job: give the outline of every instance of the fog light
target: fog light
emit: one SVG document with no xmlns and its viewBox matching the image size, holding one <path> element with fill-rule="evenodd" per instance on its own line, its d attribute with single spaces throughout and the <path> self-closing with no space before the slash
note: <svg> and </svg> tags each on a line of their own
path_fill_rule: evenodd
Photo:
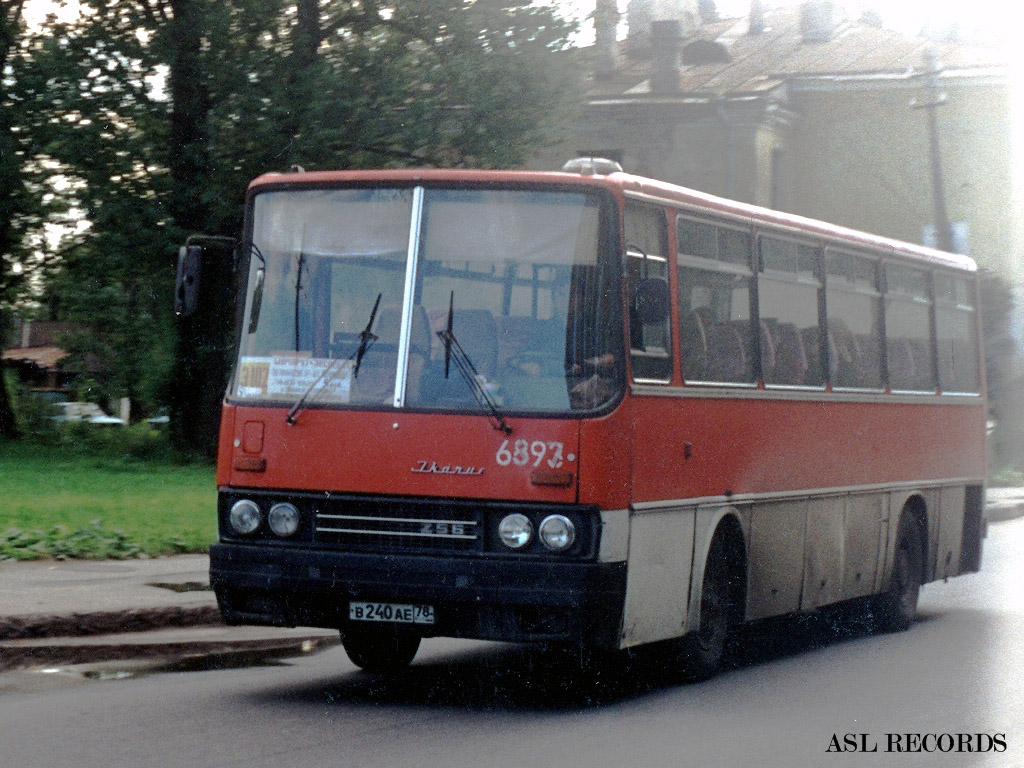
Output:
<svg viewBox="0 0 1024 768">
<path fill-rule="evenodd" d="M 545 518 L 539 526 L 539 535 L 542 542 L 549 550 L 559 552 L 568 549 L 575 542 L 575 528 L 572 522 L 566 517 L 562 515 L 552 515 Z"/>
<path fill-rule="evenodd" d="M 240 500 L 231 507 L 229 518 L 231 526 L 239 535 L 249 535 L 255 532 L 260 526 L 262 519 L 260 508 L 256 503 L 250 500 Z"/>
<path fill-rule="evenodd" d="M 528 544 L 532 538 L 533 530 L 531 522 L 525 515 L 517 513 L 506 516 L 500 523 L 498 530 L 501 541 L 508 547 L 512 549 L 520 549 Z"/>
<path fill-rule="evenodd" d="M 268 517 L 269 526 L 274 533 L 281 537 L 287 537 L 293 535 L 297 530 L 299 526 L 299 513 L 295 506 L 289 503 L 278 503 L 271 507 Z"/>
</svg>

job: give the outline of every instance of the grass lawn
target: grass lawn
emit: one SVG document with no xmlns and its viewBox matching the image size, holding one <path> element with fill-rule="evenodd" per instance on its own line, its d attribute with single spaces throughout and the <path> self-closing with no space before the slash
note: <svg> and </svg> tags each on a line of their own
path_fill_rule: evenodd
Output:
<svg viewBox="0 0 1024 768">
<path fill-rule="evenodd" d="M 0 511 L 0 559 L 57 556 L 104 558 L 205 551 L 216 538 L 216 493 L 213 467 L 131 460 L 112 454 L 86 455 L 63 448 L 0 441 L 0 496 L 4 503 Z"/>
</svg>

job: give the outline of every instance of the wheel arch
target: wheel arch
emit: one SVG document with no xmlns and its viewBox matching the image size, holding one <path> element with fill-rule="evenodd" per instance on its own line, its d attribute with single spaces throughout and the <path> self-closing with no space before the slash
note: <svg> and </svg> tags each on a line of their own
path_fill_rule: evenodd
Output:
<svg viewBox="0 0 1024 768">
<path fill-rule="evenodd" d="M 716 538 L 723 538 L 730 577 L 730 599 L 733 625 L 738 624 L 744 619 L 746 607 L 748 540 L 747 528 L 738 509 L 732 506 L 698 508 L 693 561 L 691 570 L 689 608 L 684 629 L 687 633 L 696 631 L 700 625 L 701 592 L 709 553 Z"/>
<path fill-rule="evenodd" d="M 912 524 L 917 528 L 921 547 L 922 583 L 928 581 L 930 540 L 929 531 L 929 511 L 927 502 L 923 493 L 919 491 L 915 491 L 906 496 L 900 508 L 900 512 L 890 524 L 889 540 L 886 553 L 886 562 L 885 577 L 883 581 L 886 589 L 890 585 L 898 540 L 900 523 L 904 516 L 908 516 Z"/>
</svg>

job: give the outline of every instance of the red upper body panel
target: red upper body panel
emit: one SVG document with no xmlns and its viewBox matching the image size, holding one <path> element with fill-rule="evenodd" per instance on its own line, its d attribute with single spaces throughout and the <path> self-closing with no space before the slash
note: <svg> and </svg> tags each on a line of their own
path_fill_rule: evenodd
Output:
<svg viewBox="0 0 1024 768">
<path fill-rule="evenodd" d="M 230 486 L 406 496 L 511 499 L 524 501 L 575 502 L 580 471 L 579 422 L 568 420 L 509 418 L 514 430 L 509 436 L 495 429 L 483 414 L 461 415 L 312 409 L 300 412 L 293 426 L 285 422 L 286 408 L 227 405 L 222 423 L 218 484 Z M 266 460 L 263 471 L 241 471 L 235 468 L 251 457 Z"/>
</svg>

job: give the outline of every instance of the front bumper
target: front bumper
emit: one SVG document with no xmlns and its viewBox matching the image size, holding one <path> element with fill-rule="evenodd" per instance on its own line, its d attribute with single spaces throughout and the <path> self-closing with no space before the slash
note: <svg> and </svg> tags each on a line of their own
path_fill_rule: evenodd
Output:
<svg viewBox="0 0 1024 768">
<path fill-rule="evenodd" d="M 317 626 L 343 629 L 348 623 L 348 604 L 350 600 L 434 605 L 436 621 L 433 625 L 400 625 L 419 634 L 517 642 L 564 641 L 608 649 L 618 648 L 626 581 L 626 563 L 568 562 L 506 558 L 395 554 L 367 554 L 220 542 L 211 548 L 211 583 L 227 623 L 284 626 Z"/>
</svg>

